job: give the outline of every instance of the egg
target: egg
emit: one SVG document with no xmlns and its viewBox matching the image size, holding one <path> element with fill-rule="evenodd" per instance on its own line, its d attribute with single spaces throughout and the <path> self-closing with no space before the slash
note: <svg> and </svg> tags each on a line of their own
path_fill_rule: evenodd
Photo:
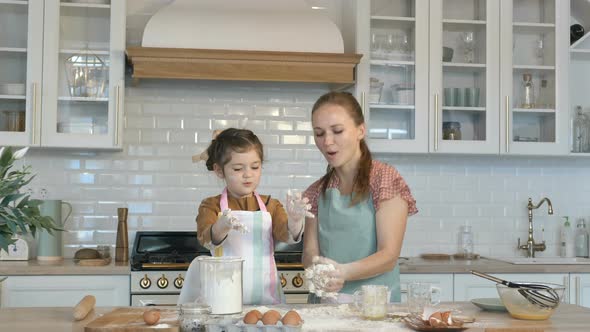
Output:
<svg viewBox="0 0 590 332">
<path fill-rule="evenodd" d="M 281 319 L 281 315 L 278 311 L 274 310 L 269 310 L 263 314 L 261 321 L 262 320 L 263 325 L 276 325 L 277 322 Z"/>
<path fill-rule="evenodd" d="M 244 316 L 243 321 L 246 324 L 256 324 L 263 316 L 261 312 L 255 309 L 250 311 Z"/>
<path fill-rule="evenodd" d="M 143 314 L 143 318 L 144 322 L 148 325 L 155 325 L 160 319 L 160 311 L 156 309 L 152 309 L 145 311 Z"/>
<path fill-rule="evenodd" d="M 300 324 L 302 320 L 300 316 L 296 311 L 292 310 L 291 310 L 284 315 L 281 321 L 282 321 L 283 325 L 296 326 Z"/>
</svg>

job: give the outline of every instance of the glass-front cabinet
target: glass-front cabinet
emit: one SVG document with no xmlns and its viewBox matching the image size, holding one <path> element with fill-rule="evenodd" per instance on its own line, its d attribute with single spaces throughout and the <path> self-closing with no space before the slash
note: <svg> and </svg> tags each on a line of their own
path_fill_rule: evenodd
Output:
<svg viewBox="0 0 590 332">
<path fill-rule="evenodd" d="M 502 125 L 500 153 L 566 154 L 568 150 L 569 129 L 568 104 L 568 81 L 567 74 L 569 50 L 569 9 L 566 2 L 555 0 L 509 0 L 501 2 L 501 61 L 502 65 L 501 78 L 501 97 L 503 101 L 500 112 Z"/>
<path fill-rule="evenodd" d="M 498 23 L 499 2 L 480 0 L 444 0 L 430 2 L 430 92 L 429 99 L 433 107 L 430 118 L 432 138 L 429 142 L 431 152 L 466 153 L 498 153 L 498 117 L 499 67 L 498 52 L 499 46 Z"/>
<path fill-rule="evenodd" d="M 0 1 L 0 146 L 13 145 L 23 146 L 32 144 L 34 140 L 40 140 L 32 134 L 40 130 L 34 126 L 39 123 L 33 120 L 39 116 L 41 97 L 40 93 L 42 76 L 42 57 L 43 27 L 43 1 L 10 1 Z"/>
<path fill-rule="evenodd" d="M 357 77 L 357 95 L 361 101 L 368 125 L 368 138 L 372 150 L 378 152 L 416 152 L 494 154 L 503 153 L 526 154 L 567 154 L 567 119 L 567 77 L 564 76 L 567 70 L 567 6 L 557 5 L 558 0 L 505 0 L 501 1 L 481 0 L 372 0 L 357 2 L 357 52 L 363 54 Z"/>
<path fill-rule="evenodd" d="M 118 148 L 122 143 L 120 138 L 124 88 L 125 8 L 125 1 L 93 0 L 56 0 L 36 1 L 0 0 L 0 139 L 3 145 L 16 145 L 93 148 Z"/>
<path fill-rule="evenodd" d="M 364 54 L 358 67 L 357 94 L 362 104 L 366 120 L 369 125 L 367 135 L 372 151 L 379 152 L 428 152 L 428 127 L 423 124 L 428 124 L 428 102 L 424 97 L 428 92 L 428 2 L 403 0 L 385 1 L 373 1 L 367 2 L 359 1 L 357 11 L 357 52 Z"/>
</svg>

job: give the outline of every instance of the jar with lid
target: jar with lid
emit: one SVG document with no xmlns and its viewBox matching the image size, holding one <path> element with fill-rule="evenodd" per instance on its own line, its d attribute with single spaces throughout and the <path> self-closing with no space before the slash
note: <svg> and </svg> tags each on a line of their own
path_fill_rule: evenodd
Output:
<svg viewBox="0 0 590 332">
<path fill-rule="evenodd" d="M 443 122 L 443 140 L 461 140 L 461 124 L 458 122 Z"/>
<path fill-rule="evenodd" d="M 188 303 L 179 305 L 179 323 L 181 332 L 206 332 L 206 324 L 211 310 L 210 306 L 205 304 L 195 303 Z"/>
<path fill-rule="evenodd" d="M 465 225 L 460 227 L 460 230 L 458 236 L 458 254 L 466 259 L 470 259 L 474 258 L 474 246 L 473 235 L 471 226 Z"/>
</svg>

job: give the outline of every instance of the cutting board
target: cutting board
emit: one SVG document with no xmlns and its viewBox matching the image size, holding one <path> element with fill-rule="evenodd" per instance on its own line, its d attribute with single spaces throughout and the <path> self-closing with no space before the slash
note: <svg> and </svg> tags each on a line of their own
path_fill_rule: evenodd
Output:
<svg viewBox="0 0 590 332">
<path fill-rule="evenodd" d="M 84 329 L 85 332 L 179 332 L 178 315 L 176 310 L 172 309 L 160 309 L 161 317 L 157 325 L 147 325 L 143 320 L 143 313 L 150 308 L 127 307 L 129 308 L 118 308 L 99 317 L 89 323 Z"/>
</svg>

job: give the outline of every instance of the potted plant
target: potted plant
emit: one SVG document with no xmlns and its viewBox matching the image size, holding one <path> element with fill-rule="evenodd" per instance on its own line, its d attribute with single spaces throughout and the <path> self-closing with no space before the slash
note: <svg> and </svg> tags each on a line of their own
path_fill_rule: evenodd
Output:
<svg viewBox="0 0 590 332">
<path fill-rule="evenodd" d="M 0 147 L 0 249 L 8 250 L 8 246 L 15 242 L 15 235 L 31 233 L 34 237 L 38 228 L 46 229 L 50 234 L 55 230 L 62 230 L 56 226 L 54 221 L 51 217 L 45 216 L 41 216 L 39 206 L 42 202 L 41 200 L 31 199 L 29 194 L 19 192 L 21 188 L 27 185 L 34 177 L 31 173 L 31 166 L 24 166 L 19 170 L 11 170 L 15 161 L 22 158 L 26 153 L 28 148 L 21 149 L 13 153 L 11 147 Z"/>
</svg>

